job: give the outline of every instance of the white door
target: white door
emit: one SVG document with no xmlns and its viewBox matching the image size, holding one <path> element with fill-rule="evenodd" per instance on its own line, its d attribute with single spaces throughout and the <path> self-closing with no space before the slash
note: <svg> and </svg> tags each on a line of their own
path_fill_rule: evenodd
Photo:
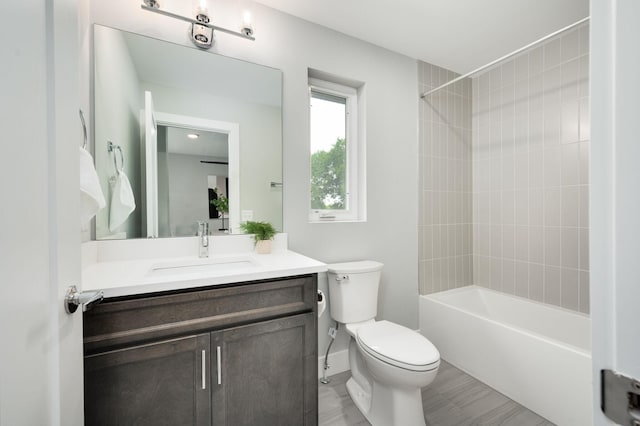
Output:
<svg viewBox="0 0 640 426">
<path fill-rule="evenodd" d="M 146 220 L 146 234 L 147 238 L 157 238 L 159 235 L 158 212 L 158 180 L 157 125 L 152 95 L 151 91 L 145 91 L 145 107 L 143 113 L 142 127 L 143 165 L 143 171 L 145 178 L 144 194 L 146 211 L 144 213 Z"/>
<path fill-rule="evenodd" d="M 0 425 L 83 425 L 82 352 L 82 314 L 66 315 L 62 302 L 67 285 L 80 284 L 80 240 L 78 150 L 83 140 L 78 111 L 77 0 L 31 0 L 0 3 L 0 48 L 4 57 L 0 64 L 0 119 L 2 123 L 2 163 L 0 167 L 1 202 L 0 215 L 0 328 L 2 335 L 0 354 Z M 28 37 L 15 37 L 25 31 L 24 23 L 26 19 L 41 24 L 29 26 Z"/>
<path fill-rule="evenodd" d="M 591 198 L 590 202 L 591 222 L 591 308 L 593 331 L 594 421 L 596 425 L 613 424 L 600 410 L 600 371 L 606 368 L 640 380 L 640 262 L 640 133 L 638 125 L 640 118 L 640 51 L 637 44 L 640 39 L 640 3 L 636 0 L 591 0 Z"/>
</svg>

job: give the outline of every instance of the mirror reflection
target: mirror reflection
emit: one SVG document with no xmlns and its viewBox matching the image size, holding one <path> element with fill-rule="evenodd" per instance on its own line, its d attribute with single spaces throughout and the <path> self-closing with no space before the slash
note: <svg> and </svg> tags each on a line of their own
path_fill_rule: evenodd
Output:
<svg viewBox="0 0 640 426">
<path fill-rule="evenodd" d="M 109 205 L 96 216 L 96 239 L 171 237 L 196 235 L 198 221 L 208 221 L 212 233 L 239 232 L 240 220 L 270 221 L 278 230 L 282 230 L 282 174 L 281 71 L 274 69 L 94 24 L 94 135 L 96 168 Z"/>
<path fill-rule="evenodd" d="M 157 187 L 158 199 L 158 237 L 192 236 L 194 223 L 206 219 L 210 220 L 209 230 L 228 231 L 228 210 L 222 211 L 217 208 L 214 202 L 228 198 L 229 170 L 228 134 L 178 127 L 158 126 L 157 151 L 158 177 Z"/>
</svg>

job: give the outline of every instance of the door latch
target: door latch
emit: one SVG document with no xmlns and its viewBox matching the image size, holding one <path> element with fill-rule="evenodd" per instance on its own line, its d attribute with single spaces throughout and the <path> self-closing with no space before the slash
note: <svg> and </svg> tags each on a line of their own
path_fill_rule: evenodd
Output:
<svg viewBox="0 0 640 426">
<path fill-rule="evenodd" d="M 625 376 L 610 370 L 601 370 L 601 408 L 604 414 L 610 419 L 620 425 L 629 426 L 640 426 L 640 381 Z"/>
</svg>

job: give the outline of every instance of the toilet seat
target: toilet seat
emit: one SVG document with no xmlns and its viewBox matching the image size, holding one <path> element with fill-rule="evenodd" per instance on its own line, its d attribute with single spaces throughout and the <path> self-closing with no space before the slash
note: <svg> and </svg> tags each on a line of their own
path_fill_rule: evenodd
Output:
<svg viewBox="0 0 640 426">
<path fill-rule="evenodd" d="M 403 326 L 387 321 L 379 321 L 366 324 L 357 328 L 356 339 L 359 347 L 372 356 L 384 362 L 403 369 L 414 371 L 428 371 L 438 368 L 440 357 L 439 352 L 431 342 L 423 336 Z"/>
</svg>

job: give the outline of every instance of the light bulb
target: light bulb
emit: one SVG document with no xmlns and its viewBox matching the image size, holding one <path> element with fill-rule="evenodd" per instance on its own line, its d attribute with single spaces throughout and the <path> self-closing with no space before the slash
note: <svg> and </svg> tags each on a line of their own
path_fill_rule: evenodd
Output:
<svg viewBox="0 0 640 426">
<path fill-rule="evenodd" d="M 251 12 L 249 10 L 245 10 L 243 13 L 242 20 L 242 33 L 248 36 L 252 36 L 253 34 L 253 29 Z"/>
<path fill-rule="evenodd" d="M 196 19 L 200 22 L 208 23 L 209 21 L 208 13 L 207 4 L 206 0 L 198 0 L 197 4 L 196 13 Z"/>
</svg>

